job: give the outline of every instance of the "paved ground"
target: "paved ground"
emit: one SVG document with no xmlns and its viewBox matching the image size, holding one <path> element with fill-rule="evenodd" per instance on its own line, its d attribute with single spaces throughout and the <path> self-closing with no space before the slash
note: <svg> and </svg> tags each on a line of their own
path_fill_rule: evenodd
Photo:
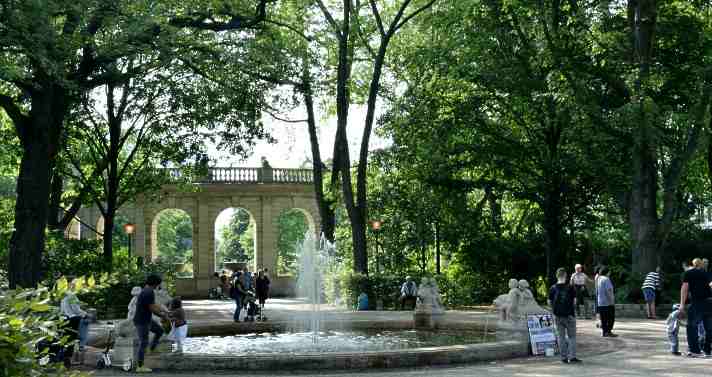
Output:
<svg viewBox="0 0 712 377">
<path fill-rule="evenodd" d="M 270 376 L 303 375 L 335 376 L 427 377 L 442 376 L 446 377 L 469 376 L 530 376 L 534 377 L 565 376 L 696 376 L 707 375 L 712 367 L 712 359 L 690 359 L 669 354 L 667 350 L 664 321 L 632 320 L 618 320 L 614 330 L 620 337 L 615 339 L 601 338 L 592 321 L 579 321 L 579 337 L 580 351 L 579 356 L 584 362 L 579 365 L 563 365 L 558 358 L 533 358 L 503 361 L 490 363 L 409 369 L 379 370 L 361 370 L 314 372 L 249 372 L 249 376 Z M 192 320 L 201 321 L 230 320 L 230 303 L 207 302 L 188 302 Z M 271 318 L 280 318 L 298 313 L 305 308 L 297 302 L 286 300 L 276 300 L 272 302 Z M 200 372 L 156 372 L 155 375 L 166 376 L 192 376 L 197 377 L 220 376 L 245 376 L 246 372 L 221 370 Z M 376 320 L 379 316 L 407 316 L 411 313 L 362 313 L 357 314 L 361 320 L 364 315 Z M 96 372 L 95 376 L 128 376 L 133 375 L 116 370 Z M 482 312 L 459 312 L 450 314 L 464 317 L 482 315 Z M 339 313 L 330 308 L 332 314 L 352 318 L 353 314 Z M 684 334 L 681 338 L 681 349 L 686 350 Z"/>
</svg>

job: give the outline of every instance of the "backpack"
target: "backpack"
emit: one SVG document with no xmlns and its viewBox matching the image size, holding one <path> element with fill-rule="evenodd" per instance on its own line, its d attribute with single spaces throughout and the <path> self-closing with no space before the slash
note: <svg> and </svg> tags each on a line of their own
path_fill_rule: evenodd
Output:
<svg viewBox="0 0 712 377">
<path fill-rule="evenodd" d="M 575 294 L 571 286 L 567 284 L 563 287 L 557 286 L 555 288 L 555 293 L 552 302 L 552 309 L 555 316 L 567 316 L 572 315 L 572 305 Z"/>
</svg>

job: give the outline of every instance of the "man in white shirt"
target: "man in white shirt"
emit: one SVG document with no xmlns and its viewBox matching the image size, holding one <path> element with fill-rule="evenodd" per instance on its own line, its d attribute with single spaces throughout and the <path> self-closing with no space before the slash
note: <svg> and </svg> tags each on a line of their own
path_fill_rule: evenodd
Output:
<svg viewBox="0 0 712 377">
<path fill-rule="evenodd" d="M 415 304 L 417 293 L 417 287 L 416 283 L 412 280 L 411 276 L 407 276 L 405 281 L 401 286 L 400 307 L 401 310 L 404 310 L 405 304 L 408 303 L 410 311 Z"/>
</svg>

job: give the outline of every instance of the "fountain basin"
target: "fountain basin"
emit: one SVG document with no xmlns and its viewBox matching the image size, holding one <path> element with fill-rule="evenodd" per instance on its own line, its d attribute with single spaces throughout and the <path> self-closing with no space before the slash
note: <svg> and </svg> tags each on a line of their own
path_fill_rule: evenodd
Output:
<svg viewBox="0 0 712 377">
<path fill-rule="evenodd" d="M 375 350 L 347 350 L 331 352 L 319 352 L 285 351 L 267 353 L 256 350 L 248 353 L 230 355 L 209 349 L 202 353 L 194 353 L 186 346 L 186 352 L 180 355 L 167 352 L 149 353 L 145 361 L 148 367 L 167 370 L 318 370 L 362 368 L 395 368 L 480 362 L 528 356 L 528 344 L 526 336 L 505 336 L 508 331 L 501 331 L 494 318 L 455 318 L 446 314 L 446 318 L 435 333 L 453 334 L 468 333 L 474 334 L 474 341 L 481 341 L 486 326 L 490 331 L 484 343 L 467 343 L 467 338 L 462 339 L 462 344 L 432 343 L 411 344 L 414 348 Z M 189 329 L 190 342 L 203 337 L 227 338 L 233 335 L 252 336 L 256 333 L 277 333 L 304 332 L 293 322 L 265 322 L 237 323 L 225 321 L 191 323 Z M 382 320 L 372 318 L 368 320 L 350 320 L 346 329 L 343 321 L 326 320 L 322 322 L 322 329 L 333 332 L 360 331 L 372 334 L 386 332 L 423 334 L 428 332 L 414 331 L 414 320 L 406 318 Z M 93 348 L 85 360 L 86 365 L 96 365 L 95 360 L 101 353 L 101 348 Z M 166 351 L 169 345 L 165 344 L 158 348 Z M 98 341 L 93 347 L 102 347 Z M 310 340 L 307 335 L 305 342 Z"/>
<path fill-rule="evenodd" d="M 494 341 L 494 334 L 490 334 L 489 338 L 483 337 L 483 332 L 451 331 L 389 330 L 377 331 L 326 331 L 319 333 L 315 340 L 314 334 L 310 332 L 268 333 L 257 333 L 233 336 L 217 336 L 188 338 L 184 344 L 183 349 L 183 354 L 205 354 L 233 356 L 245 356 L 257 354 L 272 354 L 276 353 L 303 354 L 314 353 L 318 354 L 339 352 L 346 353 L 405 350 L 417 348 L 438 347 L 456 345 L 467 345 Z"/>
<path fill-rule="evenodd" d="M 183 354 L 164 353 L 146 359 L 146 364 L 153 368 L 175 370 L 296 370 L 371 368 L 394 368 L 480 362 L 528 356 L 528 344 L 526 339 L 495 341 L 493 333 L 488 334 L 483 343 L 484 323 L 462 322 L 443 322 L 436 332 L 415 331 L 413 321 L 357 321 L 349 323 L 349 330 L 342 330 L 343 323 L 326 321 L 322 325 L 339 343 L 346 337 L 371 335 L 371 341 L 362 338 L 361 344 L 345 350 L 327 346 L 321 349 L 311 349 L 311 333 L 257 334 L 241 335 L 234 337 L 201 337 L 196 334 L 209 335 L 214 330 L 225 331 L 224 327 L 191 329 L 191 336 L 196 337 L 188 340 Z M 220 350 L 220 342 L 228 343 L 241 337 L 249 343 L 251 337 L 255 343 L 260 336 L 263 345 L 268 348 L 270 342 L 275 342 L 274 352 L 266 352 L 258 346 L 251 350 L 243 349 L 241 353 L 229 354 Z M 255 325 L 269 331 L 287 331 L 292 325 L 284 323 L 260 323 Z M 285 348 L 290 338 L 302 346 L 302 350 Z M 379 334 L 394 336 L 389 340 L 379 342 L 372 339 Z M 363 346 L 369 342 L 380 347 L 372 348 Z M 232 352 L 241 352 L 238 343 Z M 201 344 L 213 344 L 201 349 Z M 276 345 L 278 339 L 282 345 Z"/>
<path fill-rule="evenodd" d="M 155 360 L 147 360 L 147 365 L 156 368 L 178 370 L 295 370 L 389 368 L 425 366 L 499 360 L 527 355 L 527 343 L 516 341 L 497 342 L 465 345 L 419 348 L 391 351 L 339 352 L 320 354 L 311 353 L 299 354 L 258 354 L 242 356 L 234 356 L 203 354 L 166 354 Z"/>
</svg>

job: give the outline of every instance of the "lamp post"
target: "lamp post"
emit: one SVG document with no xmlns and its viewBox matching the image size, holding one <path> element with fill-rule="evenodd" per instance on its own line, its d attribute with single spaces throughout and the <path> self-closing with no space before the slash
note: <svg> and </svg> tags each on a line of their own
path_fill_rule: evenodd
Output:
<svg viewBox="0 0 712 377">
<path fill-rule="evenodd" d="M 376 272 L 380 274 L 380 256 L 379 249 L 380 241 L 379 239 L 380 231 L 382 223 L 380 220 L 373 220 L 371 223 L 371 227 L 375 234 L 376 238 Z"/>
<path fill-rule="evenodd" d="M 131 256 L 132 236 L 135 230 L 135 224 L 131 223 L 126 223 L 123 227 L 126 234 L 127 234 L 128 238 L 128 252 L 129 256 Z M 142 267 L 143 261 L 139 256 L 138 265 L 140 269 L 141 265 Z"/>
</svg>

